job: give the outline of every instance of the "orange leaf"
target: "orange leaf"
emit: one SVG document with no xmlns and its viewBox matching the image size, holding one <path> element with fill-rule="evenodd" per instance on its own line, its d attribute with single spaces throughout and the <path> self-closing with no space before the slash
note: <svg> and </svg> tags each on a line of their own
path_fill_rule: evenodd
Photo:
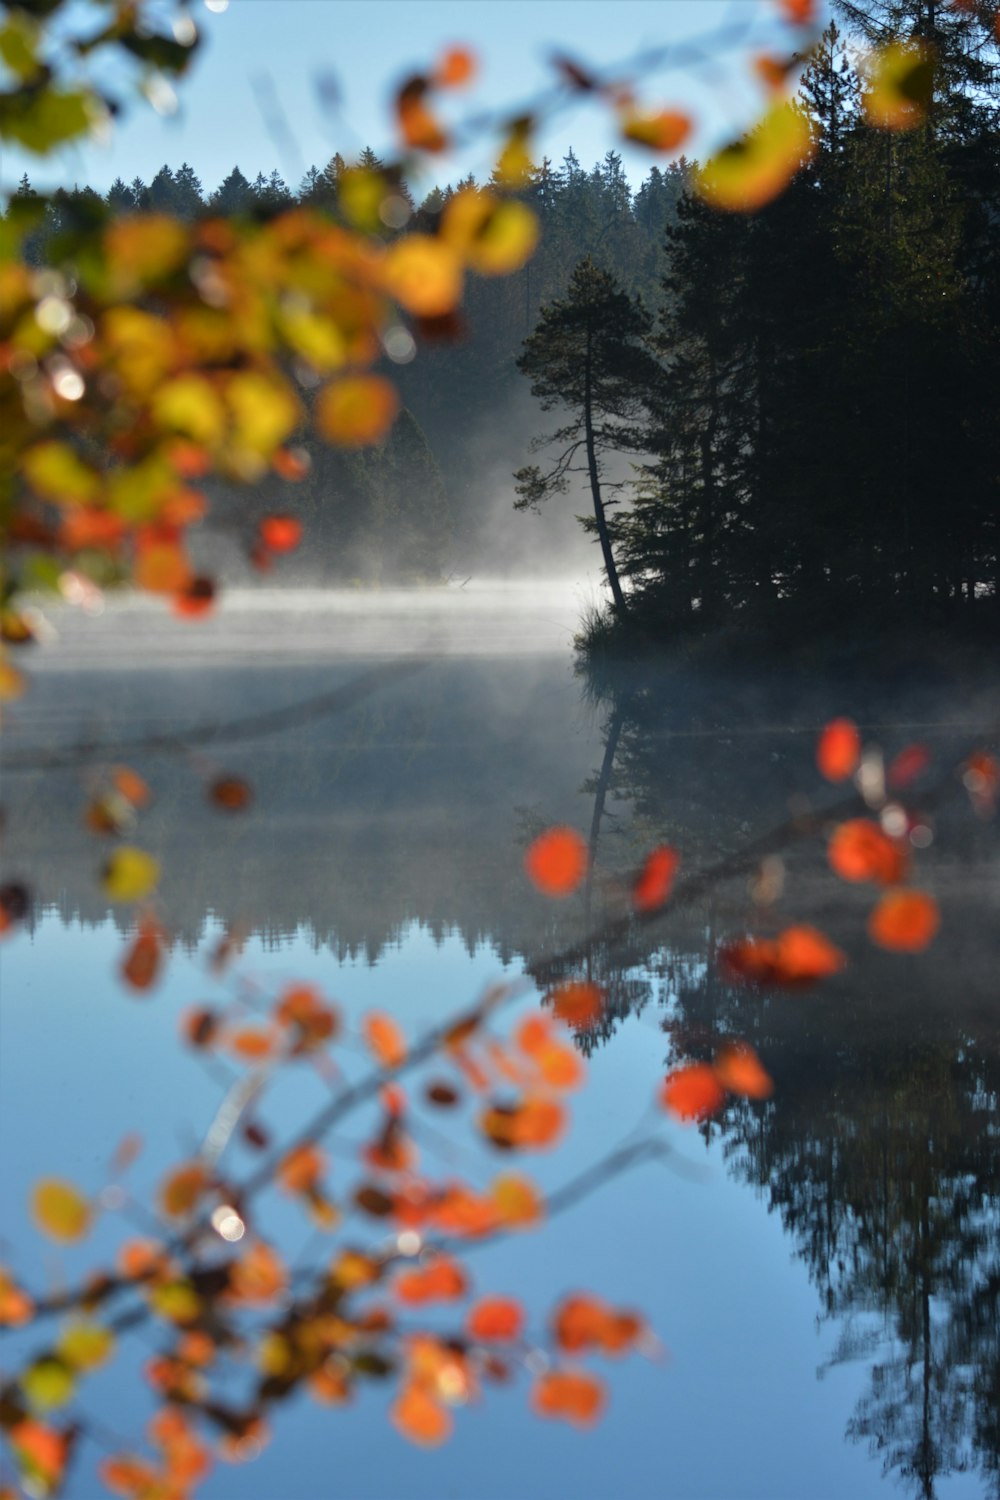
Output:
<svg viewBox="0 0 1000 1500">
<path fill-rule="evenodd" d="M 208 1172 L 200 1162 L 188 1162 L 175 1169 L 162 1181 L 159 1191 L 160 1210 L 169 1217 L 183 1217 L 190 1213 L 209 1184 Z"/>
<path fill-rule="evenodd" d="M 5 1269 L 0 1268 L 0 1327 L 17 1327 L 29 1321 L 34 1314 L 34 1304 L 30 1296 L 19 1287 Z"/>
<path fill-rule="evenodd" d="M 152 798 L 151 790 L 142 776 L 128 766 L 120 765 L 114 768 L 110 777 L 117 792 L 136 808 L 144 807 L 149 804 Z"/>
<path fill-rule="evenodd" d="M 491 1190 L 491 1198 L 501 1222 L 506 1228 L 527 1227 L 540 1221 L 544 1215 L 544 1204 L 534 1184 L 527 1178 L 514 1174 L 506 1174 L 495 1178 Z"/>
<path fill-rule="evenodd" d="M 905 748 L 894 757 L 887 771 L 887 785 L 894 790 L 900 790 L 909 786 L 920 777 L 930 764 L 931 756 L 926 747 L 920 744 L 913 744 Z"/>
<path fill-rule="evenodd" d="M 448 144 L 448 137 L 425 101 L 429 88 L 428 80 L 420 75 L 409 79 L 398 92 L 396 100 L 396 112 L 401 135 L 406 145 L 414 149 L 435 153 L 444 150 Z"/>
<path fill-rule="evenodd" d="M 803 26 L 811 23 L 816 19 L 818 12 L 817 8 L 818 0 L 777 0 L 777 5 L 784 19 L 790 24 Z"/>
<path fill-rule="evenodd" d="M 226 1044 L 231 1052 L 243 1061 L 252 1062 L 263 1060 L 273 1055 L 277 1045 L 277 1038 L 271 1030 L 258 1027 L 247 1026 L 227 1034 Z"/>
<path fill-rule="evenodd" d="M 401 1030 L 391 1017 L 381 1012 L 371 1012 L 364 1017 L 362 1023 L 362 1031 L 366 1044 L 380 1065 L 386 1069 L 397 1069 L 405 1061 L 407 1053 L 406 1041 Z"/>
<path fill-rule="evenodd" d="M 302 1194 L 316 1188 L 327 1167 L 326 1155 L 315 1144 L 307 1143 L 289 1151 L 278 1166 L 276 1173 L 276 1181 L 283 1190 L 291 1194 Z"/>
<path fill-rule="evenodd" d="M 463 279 L 462 261 L 456 249 L 441 239 L 423 234 L 410 234 L 396 241 L 387 251 L 383 265 L 383 273 L 386 289 L 406 310 L 420 318 L 437 318 L 452 313 L 461 298 Z"/>
<path fill-rule="evenodd" d="M 889 837 L 880 826 L 871 819 L 857 818 L 841 824 L 835 829 L 829 843 L 828 854 L 830 865 L 841 878 L 853 882 L 871 881 L 881 884 L 895 884 L 904 877 L 908 863 L 907 852 L 903 846 Z"/>
<path fill-rule="evenodd" d="M 725 1089 L 732 1093 L 759 1100 L 769 1097 L 773 1092 L 773 1082 L 763 1067 L 754 1049 L 746 1042 L 736 1042 L 721 1048 L 715 1058 L 713 1066 L 716 1077 Z"/>
<path fill-rule="evenodd" d="M 253 790 L 244 779 L 234 776 L 223 776 L 215 779 L 209 786 L 207 794 L 210 801 L 221 810 L 228 812 L 244 812 L 253 802 Z"/>
<path fill-rule="evenodd" d="M 593 1025 L 602 1015 L 604 998 L 602 990 L 598 985 L 585 981 L 569 981 L 551 991 L 548 998 L 554 1015 L 564 1023 L 578 1029 L 583 1029 Z"/>
<path fill-rule="evenodd" d="M 270 1245 L 258 1241 L 251 1245 L 235 1262 L 231 1270 L 228 1295 L 239 1302 L 251 1304 L 268 1304 L 284 1290 L 288 1281 L 287 1271 L 281 1258 Z"/>
<path fill-rule="evenodd" d="M 303 527 L 301 521 L 291 516 L 282 514 L 274 514 L 266 517 L 259 522 L 258 532 L 262 543 L 272 552 L 283 553 L 295 550 L 301 542 Z"/>
<path fill-rule="evenodd" d="M 562 1133 L 565 1126 L 565 1115 L 561 1106 L 553 1100 L 529 1096 L 516 1105 L 493 1106 L 487 1109 L 480 1118 L 480 1126 L 494 1144 L 503 1149 L 541 1149 L 553 1145 Z"/>
<path fill-rule="evenodd" d="M 66 1435 L 38 1421 L 29 1419 L 21 1421 L 8 1429 L 7 1436 L 21 1464 L 38 1472 L 42 1485 L 33 1487 L 43 1494 L 53 1494 L 58 1488 L 68 1458 L 69 1444 Z"/>
<path fill-rule="evenodd" d="M 852 776 L 857 769 L 861 759 L 861 742 L 858 730 L 853 721 L 847 718 L 840 718 L 827 723 L 819 738 L 816 754 L 817 765 L 822 775 L 831 782 L 841 782 Z"/>
<path fill-rule="evenodd" d="M 719 961 L 731 977 L 763 983 L 775 983 L 789 986 L 812 983 L 840 971 L 847 963 L 846 956 L 817 929 L 807 925 L 798 925 L 787 929 L 774 940 L 750 938 L 722 946 Z"/>
<path fill-rule="evenodd" d="M 894 951 L 919 952 L 927 948 L 939 930 L 940 918 L 937 902 L 928 894 L 920 891 L 894 890 L 884 895 L 872 913 L 869 922 L 869 932 L 872 939 L 881 946 Z"/>
<path fill-rule="evenodd" d="M 137 586 L 150 592 L 178 594 L 187 588 L 192 577 L 191 565 L 184 548 L 175 542 L 163 541 L 154 541 L 140 548 L 133 571 L 133 579 Z"/>
<path fill-rule="evenodd" d="M 482 1298 L 470 1308 L 466 1318 L 466 1329 L 470 1338 L 482 1342 L 519 1340 L 523 1332 L 525 1317 L 521 1304 L 514 1299 L 501 1297 Z"/>
<path fill-rule="evenodd" d="M 465 46 L 454 46 L 449 48 L 442 54 L 434 71 L 433 80 L 437 86 L 447 88 L 464 86 L 474 77 L 477 65 L 475 55 Z"/>
<path fill-rule="evenodd" d="M 525 853 L 524 864 L 529 878 L 544 894 L 557 898 L 567 897 L 580 885 L 586 873 L 588 861 L 587 846 L 579 833 L 569 827 L 552 827 L 533 841 Z"/>
<path fill-rule="evenodd" d="M 159 924 L 153 920 L 147 919 L 140 924 L 134 940 L 126 954 L 121 967 L 122 976 L 126 983 L 136 990 L 146 990 L 154 984 L 159 976 L 165 949 L 164 933 Z"/>
<path fill-rule="evenodd" d="M 679 110 L 664 110 L 648 114 L 630 109 L 623 113 L 621 121 L 622 133 L 625 139 L 657 152 L 675 152 L 685 143 L 691 132 L 692 124 L 690 116 Z"/>
<path fill-rule="evenodd" d="M 706 1120 L 721 1108 L 725 1098 L 724 1091 L 711 1066 L 702 1063 L 684 1065 L 667 1076 L 661 1090 L 660 1102 L 665 1109 L 681 1121 Z"/>
<path fill-rule="evenodd" d="M 315 407 L 315 423 L 318 431 L 328 442 L 347 447 L 363 447 L 377 442 L 389 431 L 398 410 L 398 397 L 393 386 L 382 377 L 373 375 L 353 375 L 332 381 L 319 392 Z"/>
<path fill-rule="evenodd" d="M 192 577 L 184 588 L 175 595 L 172 601 L 172 610 L 178 617 L 194 619 L 203 617 L 211 613 L 214 609 L 217 597 L 217 589 L 214 579 L 204 575 L 197 575 Z"/>
<path fill-rule="evenodd" d="M 677 851 L 667 846 L 660 846 L 650 853 L 633 888 L 632 898 L 635 909 L 641 912 L 652 911 L 663 905 L 669 898 L 680 857 Z"/>
<path fill-rule="evenodd" d="M 421 1384 L 410 1382 L 405 1386 L 391 1410 L 391 1420 L 399 1432 L 409 1440 L 422 1446 L 431 1447 L 441 1445 L 451 1434 L 454 1423 L 450 1414 Z"/>
<path fill-rule="evenodd" d="M 561 1418 L 575 1425 L 585 1427 L 593 1425 L 602 1415 L 606 1397 L 603 1384 L 595 1377 L 582 1372 L 567 1370 L 554 1370 L 540 1376 L 533 1389 L 531 1399 L 533 1410 L 540 1416 L 548 1418 Z"/>
<path fill-rule="evenodd" d="M 408 1271 L 401 1272 L 395 1279 L 393 1290 L 398 1300 L 409 1305 L 420 1305 L 433 1301 L 458 1299 L 465 1295 L 468 1285 L 464 1271 L 450 1256 L 439 1255 L 424 1265 Z"/>
</svg>

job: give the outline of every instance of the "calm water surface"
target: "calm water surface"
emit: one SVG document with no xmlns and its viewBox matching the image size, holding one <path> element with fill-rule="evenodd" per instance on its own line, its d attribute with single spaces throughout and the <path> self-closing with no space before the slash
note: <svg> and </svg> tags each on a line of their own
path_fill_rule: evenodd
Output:
<svg viewBox="0 0 1000 1500">
<path fill-rule="evenodd" d="M 52 1172 L 96 1190 L 117 1140 L 138 1129 L 146 1145 L 134 1172 L 137 1197 L 152 1190 L 167 1163 L 195 1150 L 219 1100 L 219 1085 L 175 1039 L 184 1006 L 231 995 L 204 957 L 227 924 L 249 933 L 238 972 L 268 993 L 290 977 L 314 980 L 352 1017 L 373 1006 L 392 1010 L 412 1037 L 498 980 L 525 976 L 524 1009 L 538 1005 L 543 961 L 622 912 L 629 873 L 656 841 L 676 843 L 691 870 L 735 854 L 804 804 L 830 805 L 811 764 L 816 727 L 835 713 L 852 713 L 889 752 L 920 739 L 944 768 L 987 733 L 997 710 L 996 682 L 819 682 L 772 671 L 754 681 L 647 671 L 596 701 L 574 673 L 570 646 L 580 593 L 471 586 L 430 595 L 243 595 L 198 630 L 132 605 L 57 623 L 62 639 L 36 653 L 31 692 L 4 732 L 5 877 L 28 880 L 37 896 L 33 920 L 2 948 L 0 1041 L 5 1257 L 32 1287 L 70 1279 L 133 1230 L 107 1214 L 85 1249 L 57 1253 L 26 1222 L 30 1184 Z M 919 856 L 919 882 L 940 898 L 945 926 L 925 959 L 876 954 L 864 936 L 870 894 L 834 884 L 818 846 L 789 851 L 780 915 L 755 907 L 743 875 L 623 942 L 594 941 L 580 962 L 606 986 L 608 1018 L 586 1041 L 591 1074 L 566 1145 L 523 1166 L 553 1189 L 633 1131 L 667 1066 L 729 1033 L 751 1039 L 777 1082 L 768 1105 L 734 1106 L 703 1130 L 667 1125 L 674 1161 L 638 1167 L 539 1232 L 475 1252 L 476 1290 L 520 1294 L 537 1326 L 558 1294 L 583 1287 L 644 1310 L 667 1355 L 607 1366 L 611 1409 L 592 1433 L 545 1425 L 527 1414 L 527 1378 L 458 1413 L 455 1439 L 433 1454 L 414 1451 L 384 1421 L 388 1393 L 374 1386 L 347 1412 L 298 1399 L 275 1413 L 275 1441 L 253 1465 L 216 1469 L 203 1494 L 235 1500 L 347 1497 L 833 1497 L 903 1491 L 941 1496 L 995 1494 L 1000 1460 L 999 867 L 995 827 L 972 816 L 958 784 L 934 810 L 935 844 Z M 135 837 L 164 861 L 161 913 L 174 941 L 165 978 L 147 998 L 131 999 L 115 979 L 129 918 L 108 908 L 97 883 L 104 847 L 81 827 L 81 808 L 102 760 L 134 764 L 156 793 Z M 724 985 L 712 957 L 726 935 L 797 919 L 819 923 L 850 953 L 851 968 L 820 991 L 762 995 Z M 557 906 L 534 894 L 521 872 L 522 847 L 540 826 L 568 821 L 592 840 L 595 876 L 587 891 Z M 86 1382 L 81 1413 L 101 1439 L 138 1433 L 150 1407 L 138 1371 L 157 1341 L 137 1331 L 115 1368 Z M 321 1081 L 301 1072 L 267 1102 L 267 1125 L 289 1130 L 322 1095 Z M 315 1249 L 297 1206 L 268 1193 L 266 1227 L 292 1257 Z M 244 775 L 255 788 L 251 812 L 229 819 L 206 804 L 204 784 L 222 772 Z M 452 1119 L 422 1146 L 429 1171 L 475 1173 Z M 96 1497 L 100 1443 L 87 1439 L 67 1493 Z M 353 1181 L 350 1134 L 332 1143 L 334 1186 Z M 335 695 L 361 679 L 367 691 L 347 707 Z"/>
</svg>

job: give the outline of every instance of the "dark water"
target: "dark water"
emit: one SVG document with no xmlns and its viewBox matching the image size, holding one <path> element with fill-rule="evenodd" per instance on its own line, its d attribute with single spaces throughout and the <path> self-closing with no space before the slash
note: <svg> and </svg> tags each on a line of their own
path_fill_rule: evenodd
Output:
<svg viewBox="0 0 1000 1500">
<path fill-rule="evenodd" d="M 541 1230 L 475 1253 L 476 1290 L 521 1295 L 536 1329 L 559 1294 L 583 1287 L 644 1311 L 668 1354 L 606 1365 L 611 1407 L 602 1425 L 585 1434 L 539 1422 L 527 1412 L 528 1373 L 457 1414 L 455 1439 L 434 1454 L 412 1450 L 385 1424 L 386 1391 L 375 1387 L 346 1412 L 298 1399 L 275 1414 L 273 1442 L 253 1465 L 214 1471 L 206 1496 L 253 1497 L 760 1496 L 875 1495 L 893 1483 L 914 1494 L 994 1494 L 1000 1465 L 1000 1143 L 996 1126 L 1000 1076 L 1000 880 L 995 823 L 977 817 L 951 767 L 990 735 L 998 699 L 992 681 L 816 681 L 770 669 L 757 680 L 646 669 L 595 701 L 573 669 L 569 645 L 578 598 L 480 590 L 462 598 L 247 601 L 195 636 L 129 609 L 72 628 L 44 656 L 4 736 L 4 878 L 25 878 L 35 891 L 34 917 L 0 954 L 0 1102 L 6 1259 L 33 1288 L 70 1279 L 134 1230 L 109 1212 L 86 1247 L 57 1253 L 32 1230 L 24 1208 L 34 1179 L 53 1172 L 98 1190 L 110 1150 L 128 1130 L 144 1135 L 135 1194 L 151 1191 L 168 1163 L 196 1148 L 219 1100 L 219 1086 L 175 1040 L 181 1009 L 228 993 L 203 958 L 227 923 L 249 934 L 238 972 L 267 991 L 291 976 L 316 981 L 353 1018 L 372 1006 L 392 1010 L 412 1037 L 499 979 L 525 976 L 526 1010 L 555 973 L 590 971 L 609 997 L 605 1024 L 583 1039 L 591 1073 L 566 1144 L 523 1165 L 551 1191 L 633 1132 L 667 1067 L 732 1034 L 752 1040 L 776 1084 L 771 1102 L 734 1104 L 708 1127 L 663 1126 L 675 1158 L 637 1167 Z M 935 764 L 913 801 L 935 841 L 917 854 L 917 883 L 940 899 L 943 931 L 926 956 L 888 955 L 872 948 L 864 931 L 872 893 L 835 882 L 818 836 L 782 846 L 784 890 L 777 908 L 759 906 L 740 860 L 770 829 L 838 798 L 818 782 L 812 757 L 816 728 L 835 713 L 852 713 L 888 754 L 920 740 Z M 164 861 L 159 910 L 174 942 L 165 978 L 147 998 L 129 998 L 115 979 L 129 916 L 109 909 L 96 879 L 105 849 L 79 817 L 102 760 L 133 764 L 156 794 L 134 837 Z M 762 993 L 724 983 L 714 952 L 733 932 L 771 931 L 795 919 L 823 926 L 850 956 L 849 969 L 817 990 Z M 664 840 L 680 848 L 689 873 L 731 863 L 678 910 L 651 925 L 622 925 L 629 877 L 647 849 Z M 137 1372 L 156 1341 L 137 1331 L 114 1368 L 89 1379 L 80 1399 L 88 1430 L 108 1442 L 140 1431 L 150 1406 Z M 579 828 L 594 850 L 594 881 L 566 903 L 545 902 L 523 877 L 522 847 L 538 828 L 563 821 Z M 276 1087 L 267 1112 L 273 1130 L 292 1129 L 323 1095 L 320 1079 Z M 206 803 L 204 786 L 222 772 L 246 776 L 256 797 L 248 814 L 229 818 Z M 311 1249 L 297 1206 L 267 1194 L 267 1229 L 292 1257 Z M 100 1441 L 86 1439 L 68 1493 L 96 1496 Z M 428 1170 L 476 1173 L 477 1162 L 441 1139 L 426 1145 Z M 334 1144 L 334 1182 L 350 1179 L 350 1143 Z M 365 691 L 346 707 L 336 694 L 360 680 Z M 378 676 L 402 654 L 407 670 Z"/>
</svg>

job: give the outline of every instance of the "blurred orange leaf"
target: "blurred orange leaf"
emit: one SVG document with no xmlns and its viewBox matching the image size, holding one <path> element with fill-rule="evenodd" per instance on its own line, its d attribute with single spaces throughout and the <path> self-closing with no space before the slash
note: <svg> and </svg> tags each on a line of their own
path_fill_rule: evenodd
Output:
<svg viewBox="0 0 1000 1500">
<path fill-rule="evenodd" d="M 895 890 L 886 893 L 872 912 L 869 922 L 869 933 L 873 940 L 882 947 L 895 951 L 920 952 L 927 948 L 936 935 L 940 925 L 940 915 L 936 901 L 928 893 L 906 890 Z"/>
<path fill-rule="evenodd" d="M 524 856 L 524 863 L 527 874 L 536 887 L 546 895 L 556 898 L 566 897 L 578 888 L 586 873 L 588 861 L 587 847 L 581 835 L 573 829 L 566 827 L 552 827 L 531 842 Z"/>
<path fill-rule="evenodd" d="M 480 1342 L 511 1341 L 519 1339 L 523 1333 L 525 1317 L 522 1305 L 512 1298 L 500 1297 L 488 1297 L 480 1300 L 470 1308 L 466 1318 L 466 1330 L 470 1338 Z"/>
<path fill-rule="evenodd" d="M 260 521 L 258 529 L 261 541 L 272 552 L 283 553 L 295 550 L 300 544 L 303 531 L 302 523 L 296 518 L 285 514 L 271 514 Z"/>
<path fill-rule="evenodd" d="M 852 776 L 860 764 L 861 752 L 861 740 L 857 727 L 851 719 L 839 718 L 828 723 L 820 734 L 816 754 L 816 761 L 821 774 L 830 782 L 841 782 Z"/>
<path fill-rule="evenodd" d="M 797 171 L 810 160 L 816 148 L 813 131 L 803 111 L 792 101 L 774 104 L 749 134 L 726 146 L 695 173 L 694 182 L 698 192 L 712 205 L 730 211 L 752 212 L 762 207 L 783 191 Z"/>
<path fill-rule="evenodd" d="M 758 1100 L 769 1097 L 773 1092 L 773 1081 L 763 1067 L 754 1049 L 746 1042 L 737 1042 L 721 1047 L 714 1060 L 713 1067 L 717 1079 L 728 1092 Z"/>
<path fill-rule="evenodd" d="M 433 81 L 439 87 L 451 88 L 464 86 L 474 77 L 477 65 L 475 55 L 469 48 L 462 46 L 452 46 L 442 54 L 434 70 Z"/>
<path fill-rule="evenodd" d="M 872 881 L 881 884 L 895 884 L 905 876 L 909 861 L 905 847 L 888 836 L 875 821 L 860 817 L 840 824 L 831 837 L 827 854 L 831 866 L 842 879 L 852 882 Z"/>
<path fill-rule="evenodd" d="M 320 390 L 316 401 L 315 420 L 317 430 L 328 442 L 345 447 L 363 447 L 375 443 L 387 433 L 398 411 L 398 397 L 394 388 L 385 378 L 374 375 L 353 375 L 334 380 Z"/>
<path fill-rule="evenodd" d="M 382 1012 L 370 1012 L 362 1019 L 362 1033 L 366 1044 L 382 1068 L 394 1069 L 400 1066 L 406 1059 L 407 1049 L 405 1038 L 397 1023 L 388 1015 Z"/>
<path fill-rule="evenodd" d="M 622 114 L 621 127 L 623 138 L 657 152 L 677 152 L 690 136 L 692 126 L 690 116 L 681 111 L 668 109 L 655 112 L 645 112 L 629 109 Z"/>
<path fill-rule="evenodd" d="M 151 988 L 159 977 L 166 948 L 164 931 L 158 922 L 149 917 L 140 922 L 137 933 L 126 953 L 121 966 L 121 973 L 125 982 L 135 990 L 143 991 Z"/>
<path fill-rule="evenodd" d="M 291 1149 L 284 1157 L 276 1170 L 276 1182 L 286 1192 L 292 1194 L 306 1194 L 316 1187 L 327 1169 L 327 1158 L 318 1146 L 311 1142 Z"/>
<path fill-rule="evenodd" d="M 20 1288 L 6 1269 L 0 1266 L 0 1327 L 18 1327 L 30 1321 L 34 1312 L 34 1301 L 24 1290 Z"/>
<path fill-rule="evenodd" d="M 551 991 L 548 997 L 554 1015 L 565 1024 L 578 1029 L 584 1029 L 594 1024 L 600 1017 L 603 1011 L 604 997 L 600 986 L 586 981 L 568 981 Z"/>
<path fill-rule="evenodd" d="M 788 928 L 775 939 L 748 938 L 724 945 L 719 952 L 720 963 L 732 977 L 764 983 L 774 983 L 786 985 L 808 984 L 837 973 L 847 964 L 846 956 L 818 929 L 804 924 Z"/>
<path fill-rule="evenodd" d="M 707 1120 L 722 1107 L 725 1101 L 725 1092 L 712 1067 L 703 1063 L 693 1063 L 680 1067 L 669 1074 L 662 1085 L 660 1100 L 663 1107 L 676 1118 L 685 1122 Z"/>
<path fill-rule="evenodd" d="M 244 812 L 253 802 L 253 791 L 248 782 L 239 777 L 228 775 L 217 778 L 211 782 L 208 788 L 208 799 L 219 809 L 228 812 Z"/>
<path fill-rule="evenodd" d="M 161 1210 L 167 1217 L 184 1217 L 192 1211 L 209 1185 L 209 1174 L 200 1162 L 192 1161 L 182 1164 L 169 1173 L 159 1185 L 159 1202 Z"/>
<path fill-rule="evenodd" d="M 633 888 L 632 899 L 635 909 L 641 912 L 656 910 L 668 900 L 680 859 L 678 852 L 669 846 L 660 846 L 649 854 Z"/>
<path fill-rule="evenodd" d="M 606 1399 L 603 1383 L 589 1373 L 567 1370 L 552 1370 L 540 1376 L 533 1388 L 531 1399 L 533 1409 L 537 1415 L 548 1418 L 560 1418 L 580 1427 L 591 1427 L 602 1415 Z"/>
<path fill-rule="evenodd" d="M 450 1413 L 418 1382 L 409 1382 L 404 1387 L 399 1397 L 391 1409 L 391 1419 L 393 1424 L 404 1437 L 421 1446 L 432 1447 L 440 1445 L 452 1434 L 453 1422 Z"/>
<path fill-rule="evenodd" d="M 931 763 L 931 755 L 927 748 L 920 744 L 914 744 L 906 747 L 895 756 L 887 770 L 887 785 L 894 790 L 901 790 L 908 787 L 921 776 Z"/>
<path fill-rule="evenodd" d="M 394 1281 L 393 1290 L 399 1301 L 409 1305 L 421 1305 L 431 1301 L 454 1300 L 464 1296 L 468 1286 L 466 1275 L 460 1265 L 450 1257 L 442 1254 L 419 1267 L 399 1273 Z"/>
<path fill-rule="evenodd" d="M 406 310 L 421 318 L 437 318 L 453 312 L 461 297 L 463 280 L 462 261 L 456 249 L 442 239 L 421 234 L 412 234 L 400 238 L 387 250 L 383 265 L 383 278 L 386 289 Z"/>
</svg>

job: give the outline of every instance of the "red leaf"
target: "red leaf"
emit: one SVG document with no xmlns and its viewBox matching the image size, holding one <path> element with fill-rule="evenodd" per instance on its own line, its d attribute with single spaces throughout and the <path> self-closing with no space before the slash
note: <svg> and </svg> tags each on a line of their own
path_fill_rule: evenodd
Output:
<svg viewBox="0 0 1000 1500">
<path fill-rule="evenodd" d="M 667 846 L 660 846 L 650 853 L 634 886 L 632 896 L 634 906 L 637 911 L 645 912 L 657 909 L 667 901 L 670 895 L 675 875 L 680 862 L 680 857 L 677 851 Z"/>
<path fill-rule="evenodd" d="M 895 890 L 887 893 L 872 912 L 869 922 L 869 933 L 873 940 L 881 946 L 894 951 L 909 952 L 921 952 L 929 946 L 940 926 L 939 908 L 933 897 L 921 891 Z"/>
<path fill-rule="evenodd" d="M 537 888 L 547 895 L 557 898 L 566 897 L 575 891 L 585 877 L 588 861 L 587 846 L 579 833 L 568 827 L 552 827 L 536 838 L 528 848 L 524 858 L 525 871 Z"/>
<path fill-rule="evenodd" d="M 711 1066 L 702 1062 L 681 1067 L 667 1076 L 662 1087 L 660 1101 L 665 1109 L 681 1121 L 701 1121 L 709 1118 L 723 1106 L 725 1099 L 724 1090 Z"/>
<path fill-rule="evenodd" d="M 816 755 L 817 765 L 822 775 L 829 781 L 838 782 L 848 779 L 858 768 L 861 755 L 861 740 L 856 726 L 851 719 L 839 718 L 827 724 L 820 735 Z"/>
</svg>

